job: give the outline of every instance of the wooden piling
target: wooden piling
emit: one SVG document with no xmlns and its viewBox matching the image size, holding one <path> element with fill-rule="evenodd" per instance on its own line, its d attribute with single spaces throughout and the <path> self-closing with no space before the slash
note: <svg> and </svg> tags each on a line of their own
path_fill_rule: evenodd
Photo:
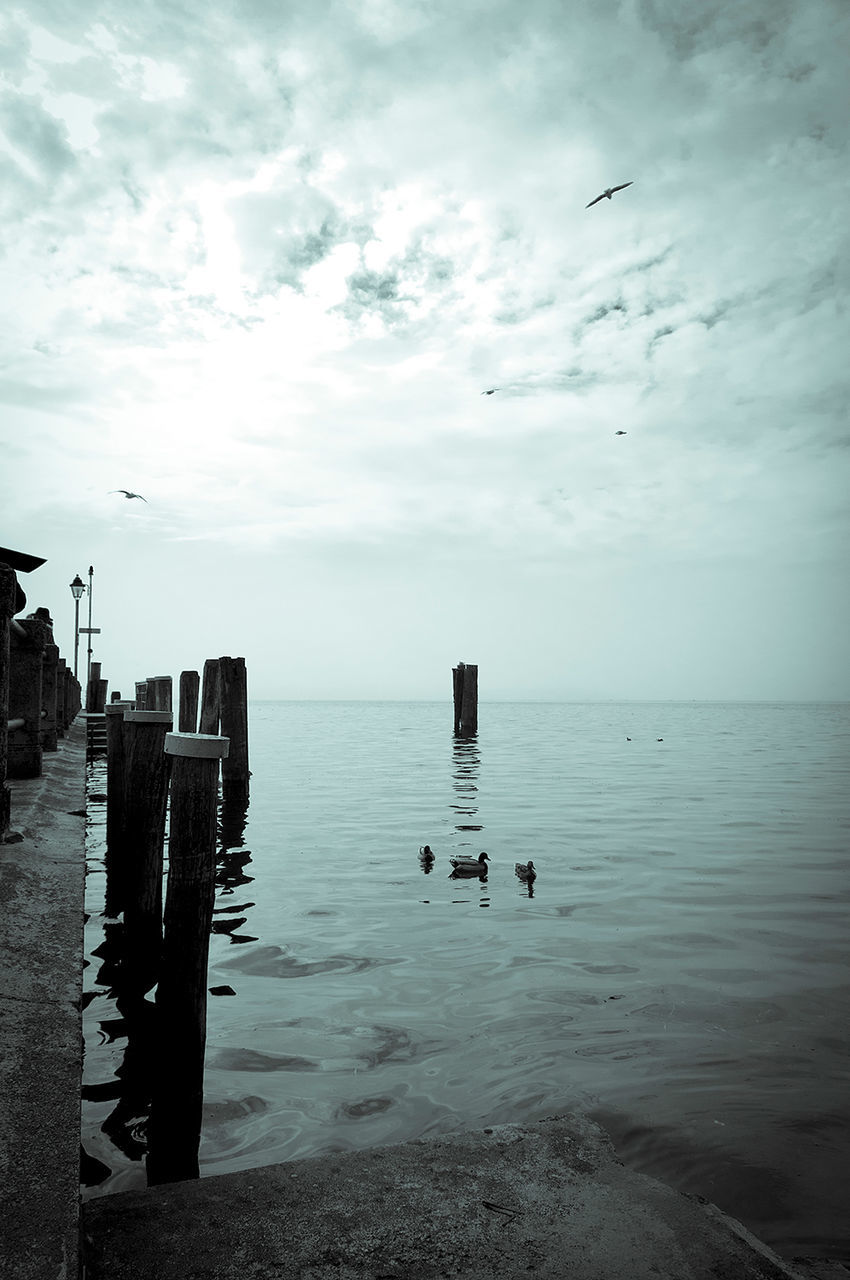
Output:
<svg viewBox="0 0 850 1280">
<path fill-rule="evenodd" d="M 56 676 L 56 730 L 58 739 L 64 736 L 68 726 L 67 713 L 67 664 L 65 659 L 60 656 L 57 663 Z"/>
<path fill-rule="evenodd" d="M 211 735 L 170 733 L 164 746 L 172 765 L 169 859 L 161 969 L 156 998 L 159 1048 L 148 1131 L 147 1173 L 150 1185 L 197 1177 L 203 1100 L 203 1074 L 206 1027 L 207 966 L 214 901 L 219 760 L 227 757 L 228 739 Z"/>
<path fill-rule="evenodd" d="M 42 693 L 41 728 L 42 748 L 46 751 L 56 751 L 58 747 L 57 716 L 57 688 L 59 653 L 58 647 L 49 640 L 44 647 L 42 667 Z"/>
<path fill-rule="evenodd" d="M 460 736 L 472 736 L 477 733 L 478 723 L 478 664 L 467 664 L 460 661 L 453 671 L 454 717 L 454 733 Z"/>
<path fill-rule="evenodd" d="M 199 729 L 200 733 L 208 735 L 214 735 L 218 734 L 220 720 L 220 671 L 218 659 L 207 659 L 204 664 Z"/>
<path fill-rule="evenodd" d="M 8 720 L 20 720 L 24 723 L 9 732 L 8 741 L 7 776 L 11 778 L 34 778 L 42 775 L 42 700 L 43 654 L 51 631 L 41 620 L 27 619 L 17 623 L 10 636 L 10 676 L 8 700 Z"/>
<path fill-rule="evenodd" d="M 109 901 L 120 898 L 124 912 L 126 943 L 126 989 L 138 991 L 149 991 L 158 979 L 161 946 L 163 849 L 168 788 L 169 760 L 163 750 L 166 735 L 174 719 L 169 711 L 124 711 L 124 756 L 123 819 L 117 820 L 121 836 L 114 867 L 115 891 Z"/>
<path fill-rule="evenodd" d="M 147 709 L 146 704 L 147 682 L 144 681 L 140 682 L 135 682 L 136 701 L 136 709 L 141 710 Z"/>
<path fill-rule="evenodd" d="M 94 709 L 95 713 L 103 715 L 105 709 L 107 697 L 108 681 L 101 678 L 97 683 L 95 694 L 95 702 Z"/>
<path fill-rule="evenodd" d="M 454 714 L 454 733 L 459 735 L 460 731 L 463 690 L 463 675 L 464 665 L 461 661 L 453 670 L 453 692 Z"/>
<path fill-rule="evenodd" d="M 97 711 L 97 702 L 101 677 L 101 672 L 102 662 L 93 660 L 90 664 L 90 670 L 87 684 L 85 710 L 93 713 Z"/>
<path fill-rule="evenodd" d="M 147 678 L 146 701 L 146 710 L 172 711 L 172 676 L 155 676 Z"/>
<path fill-rule="evenodd" d="M 105 710 L 107 762 L 106 857 L 107 874 L 106 915 L 115 917 L 124 907 L 124 895 L 120 884 L 125 860 L 125 852 L 122 845 L 125 817 L 126 795 L 126 752 L 124 712 L 132 709 L 129 702 L 116 701 L 109 704 Z"/>
<path fill-rule="evenodd" d="M 179 705 L 178 728 L 180 732 L 195 733 L 197 728 L 200 677 L 198 671 L 183 671 L 180 676 L 179 683 Z"/>
<path fill-rule="evenodd" d="M 10 634 L 11 620 L 15 610 L 17 590 L 17 578 L 13 569 L 4 563 L 0 563 L 0 844 L 4 841 L 9 826 L 11 811 L 10 790 L 7 785 L 8 733 L 10 678 Z"/>
<path fill-rule="evenodd" d="M 221 733 L 230 741 L 229 755 L 222 761 L 222 791 L 225 801 L 232 801 L 249 794 L 247 696 L 247 677 L 244 657 L 220 657 L 219 664 L 221 686 L 220 703 Z"/>
</svg>

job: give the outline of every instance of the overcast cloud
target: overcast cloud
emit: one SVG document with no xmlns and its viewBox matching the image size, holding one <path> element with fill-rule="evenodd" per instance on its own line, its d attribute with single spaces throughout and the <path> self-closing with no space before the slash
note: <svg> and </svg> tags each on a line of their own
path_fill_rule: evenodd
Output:
<svg viewBox="0 0 850 1280">
<path fill-rule="evenodd" d="M 52 608 L 63 653 L 73 649 L 72 577 L 95 565 L 96 652 L 114 689 L 225 653 L 245 654 L 253 697 L 450 697 L 452 663 L 479 662 L 482 698 L 850 698 L 848 660 L 848 156 L 850 8 L 836 0 L 745 0 L 730 2 L 503 0 L 186 3 L 43 0 L 0 17 L 0 494 L 3 543 L 49 559 L 23 582 L 31 603 Z M 586 210 L 608 185 L 634 184 Z M 122 486 L 145 495 L 147 504 L 107 492 Z"/>
</svg>

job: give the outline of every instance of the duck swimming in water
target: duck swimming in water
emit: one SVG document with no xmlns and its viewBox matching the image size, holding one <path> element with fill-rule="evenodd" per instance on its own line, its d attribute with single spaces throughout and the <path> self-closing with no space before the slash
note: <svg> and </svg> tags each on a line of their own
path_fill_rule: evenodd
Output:
<svg viewBox="0 0 850 1280">
<path fill-rule="evenodd" d="M 528 882 L 533 882 L 537 874 L 534 866 L 533 861 L 529 860 L 528 864 L 515 863 L 515 874 L 521 880 Z"/>
<path fill-rule="evenodd" d="M 486 852 L 482 852 L 477 859 L 466 855 L 459 855 L 449 858 L 453 868 L 453 875 L 486 875 L 488 870 L 487 864 L 489 860 Z"/>
</svg>

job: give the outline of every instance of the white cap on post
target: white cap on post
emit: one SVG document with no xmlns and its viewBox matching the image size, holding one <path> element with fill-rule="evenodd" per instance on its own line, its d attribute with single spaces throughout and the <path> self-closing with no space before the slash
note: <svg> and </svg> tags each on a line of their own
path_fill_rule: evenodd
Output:
<svg viewBox="0 0 850 1280">
<path fill-rule="evenodd" d="M 173 723 L 173 712 L 160 710 L 142 711 L 137 710 L 135 711 L 125 711 L 124 716 L 125 722 L 139 723 L 164 724 L 169 724 Z"/>
<path fill-rule="evenodd" d="M 198 758 L 226 758 L 229 753 L 230 738 L 214 735 L 173 732 L 166 734 L 164 751 L 167 755 Z"/>
</svg>

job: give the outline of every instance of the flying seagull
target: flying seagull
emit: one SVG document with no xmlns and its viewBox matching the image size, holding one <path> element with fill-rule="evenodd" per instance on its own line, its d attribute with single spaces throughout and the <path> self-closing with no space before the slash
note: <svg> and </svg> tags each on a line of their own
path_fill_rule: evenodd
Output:
<svg viewBox="0 0 850 1280">
<path fill-rule="evenodd" d="M 142 495 L 122 489 L 108 491 L 111 493 L 123 493 L 128 500 L 136 498 L 140 499 L 143 501 L 148 502 Z"/>
<path fill-rule="evenodd" d="M 624 189 L 630 185 L 634 185 L 632 181 L 613 187 L 607 189 L 593 200 L 586 205 L 586 209 L 602 200 L 604 198 L 611 199 L 613 194 Z"/>
<path fill-rule="evenodd" d="M 496 387 L 486 390 L 481 393 L 483 395 L 491 395 L 500 390 L 501 389 L 497 387 Z"/>
</svg>

